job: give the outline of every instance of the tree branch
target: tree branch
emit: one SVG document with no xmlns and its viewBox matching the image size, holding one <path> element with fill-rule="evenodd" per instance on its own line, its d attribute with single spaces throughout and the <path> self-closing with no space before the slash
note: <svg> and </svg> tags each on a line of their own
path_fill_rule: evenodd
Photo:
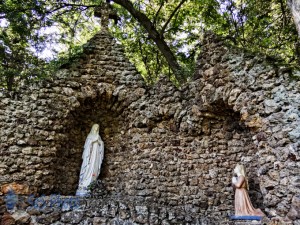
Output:
<svg viewBox="0 0 300 225">
<path fill-rule="evenodd" d="M 172 19 L 173 17 L 180 8 L 187 0 L 182 0 L 179 4 L 174 10 L 171 14 L 169 18 L 164 25 L 161 30 L 160 35 L 163 36 L 165 30 L 168 25 Z"/>
<path fill-rule="evenodd" d="M 163 6 L 165 2 L 166 1 L 162 1 L 162 3 L 161 3 L 159 8 L 157 12 L 156 13 L 155 18 L 154 16 L 153 23 L 156 28 L 156 24 L 159 13 Z"/>
<path fill-rule="evenodd" d="M 90 5 L 78 4 L 74 4 L 64 3 L 62 4 L 57 4 L 57 8 L 55 8 L 50 11 L 46 11 L 46 14 L 51 14 L 64 8 L 67 7 L 77 8 L 78 6 L 78 8 L 82 7 L 86 8 L 83 10 L 87 10 L 85 9 L 96 7 L 100 5 Z"/>
<path fill-rule="evenodd" d="M 286 17 L 285 6 L 282 0 L 279 0 L 282 14 L 283 16 L 283 25 L 285 25 L 287 20 Z"/>
<path fill-rule="evenodd" d="M 100 6 L 98 4 L 96 5 L 92 5 L 78 4 L 64 3 L 62 4 L 58 4 L 56 5 L 67 7 L 69 6 L 74 7 L 83 7 L 90 8 Z"/>
<path fill-rule="evenodd" d="M 175 56 L 165 41 L 160 35 L 150 20 L 146 15 L 135 9 L 132 3 L 128 0 L 113 0 L 115 3 L 121 6 L 127 10 L 145 29 L 148 33 L 150 38 L 155 42 L 158 48 L 162 54 L 165 58 L 172 70 L 176 78 L 180 81 L 182 80 L 180 76 L 181 67 L 180 66 Z"/>
</svg>

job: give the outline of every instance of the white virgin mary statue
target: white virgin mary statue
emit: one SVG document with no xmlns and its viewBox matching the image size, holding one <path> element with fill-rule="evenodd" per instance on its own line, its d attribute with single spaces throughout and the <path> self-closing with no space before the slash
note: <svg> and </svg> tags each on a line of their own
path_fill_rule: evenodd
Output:
<svg viewBox="0 0 300 225">
<path fill-rule="evenodd" d="M 99 134 L 99 126 L 98 124 L 94 124 L 89 134 L 86 139 L 84 147 L 84 149 L 82 157 L 83 160 L 80 173 L 79 185 L 77 190 L 76 193 L 77 196 L 84 196 L 88 195 L 90 191 L 87 187 L 94 181 L 96 181 L 98 176 L 99 176 L 102 162 L 104 154 L 104 144 Z"/>
</svg>

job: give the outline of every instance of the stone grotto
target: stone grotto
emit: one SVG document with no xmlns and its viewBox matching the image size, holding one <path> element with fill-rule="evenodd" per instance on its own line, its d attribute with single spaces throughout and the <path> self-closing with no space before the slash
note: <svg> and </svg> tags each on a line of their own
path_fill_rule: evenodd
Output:
<svg viewBox="0 0 300 225">
<path fill-rule="evenodd" d="M 15 221 L 19 224 L 216 224 L 235 224 L 227 218 L 233 214 L 234 193 L 231 184 L 232 171 L 236 163 L 243 163 L 247 169 L 250 187 L 249 193 L 254 206 L 262 209 L 269 218 L 269 224 L 300 224 L 300 156 L 299 152 L 300 134 L 300 71 L 282 65 L 272 58 L 256 54 L 252 54 L 228 45 L 222 40 L 210 33 L 204 40 L 193 79 L 178 88 L 163 76 L 154 86 L 148 86 L 126 57 L 122 47 L 114 39 L 107 30 L 95 35 L 85 46 L 82 56 L 65 65 L 50 78 L 23 87 L 17 92 L 0 92 L 0 217 L 4 221 Z M 101 182 L 95 184 L 92 197 L 77 199 L 78 206 L 73 209 L 65 199 L 74 196 L 77 187 L 84 141 L 93 123 L 100 124 L 100 134 L 105 145 L 105 153 L 99 178 Z M 13 213 L 6 213 L 7 184 L 14 185 L 18 201 Z M 61 204 L 48 201 L 55 194 L 60 196 Z M 37 203 L 28 200 L 33 194 Z"/>
</svg>

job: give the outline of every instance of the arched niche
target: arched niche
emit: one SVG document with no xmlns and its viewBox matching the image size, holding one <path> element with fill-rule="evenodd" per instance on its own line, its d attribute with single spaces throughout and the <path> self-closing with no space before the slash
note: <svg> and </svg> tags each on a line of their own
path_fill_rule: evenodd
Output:
<svg viewBox="0 0 300 225">
<path fill-rule="evenodd" d="M 64 120 L 63 125 L 63 136 L 57 143 L 57 150 L 55 171 L 56 177 L 56 182 L 54 186 L 53 192 L 57 192 L 63 194 L 74 194 L 77 188 L 82 160 L 83 147 L 87 136 L 89 133 L 92 125 L 96 123 L 100 125 L 100 129 L 99 133 L 104 143 L 105 148 L 104 159 L 101 168 L 100 178 L 103 179 L 109 175 L 108 168 L 109 164 L 108 159 L 111 154 L 118 148 L 118 142 L 121 130 L 123 119 L 118 111 L 114 111 L 112 108 L 117 102 L 113 99 L 108 103 L 104 96 L 95 96 L 93 97 L 88 97 L 80 100 L 80 105 L 69 112 L 68 116 Z"/>
</svg>

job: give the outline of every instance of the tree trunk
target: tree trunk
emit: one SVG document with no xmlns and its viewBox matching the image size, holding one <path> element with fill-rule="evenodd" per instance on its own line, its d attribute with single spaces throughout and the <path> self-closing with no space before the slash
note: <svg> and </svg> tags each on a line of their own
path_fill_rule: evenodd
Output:
<svg viewBox="0 0 300 225">
<path fill-rule="evenodd" d="M 7 78 L 7 89 L 8 91 L 12 91 L 13 90 L 14 80 L 14 75 L 9 75 Z"/>
<path fill-rule="evenodd" d="M 178 81 L 182 81 L 183 79 L 180 72 L 181 72 L 181 68 L 175 56 L 163 38 L 155 28 L 154 26 L 147 16 L 134 8 L 133 4 L 128 0 L 112 0 L 117 4 L 118 4 L 127 10 L 141 25 L 145 28 L 148 33 L 150 38 L 155 42 L 158 48 L 167 61 L 175 76 Z"/>
<path fill-rule="evenodd" d="M 296 26 L 298 34 L 299 39 L 300 37 L 300 0 L 287 0 L 287 3 L 290 9 L 293 16 L 294 22 Z"/>
</svg>

